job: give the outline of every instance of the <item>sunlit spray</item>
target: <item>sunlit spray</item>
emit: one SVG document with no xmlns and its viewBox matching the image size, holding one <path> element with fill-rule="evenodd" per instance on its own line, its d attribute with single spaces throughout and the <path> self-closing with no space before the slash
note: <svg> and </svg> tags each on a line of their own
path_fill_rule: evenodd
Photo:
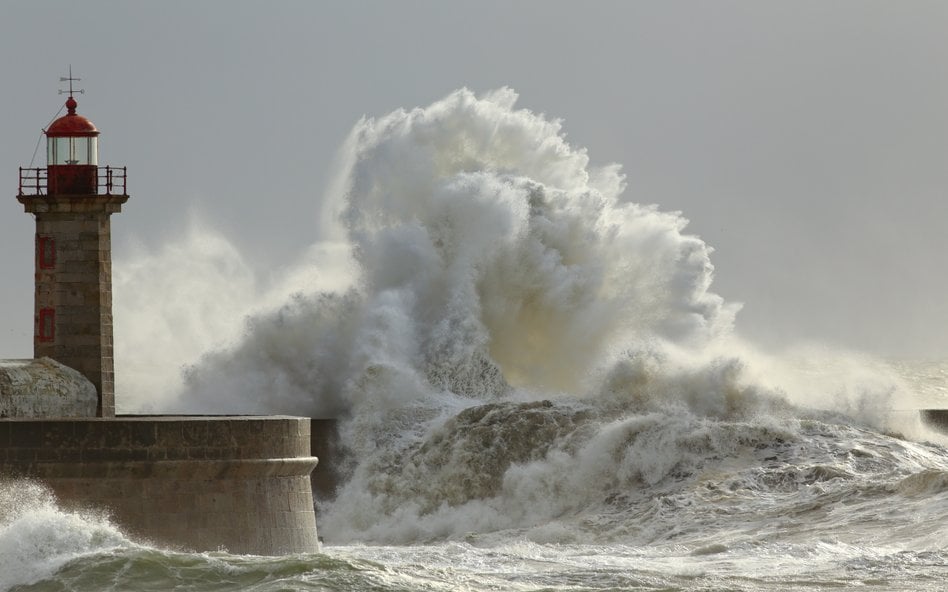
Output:
<svg viewBox="0 0 948 592">
<path fill-rule="evenodd" d="M 236 253 L 219 246 L 207 251 L 225 263 L 209 273 L 196 261 L 197 282 L 240 286 L 240 296 L 209 312 L 211 319 L 241 318 L 237 331 L 200 330 L 194 342 L 209 350 L 187 366 L 172 404 L 178 410 L 223 413 L 286 413 L 343 419 L 340 436 L 352 463 L 339 497 L 320 514 L 321 530 L 333 539 L 408 542 L 515 531 L 538 541 L 578 541 L 603 537 L 643 542 L 671 539 L 684 520 L 703 520 L 683 509 L 722 503 L 756 521 L 770 495 L 846 474 L 857 480 L 875 478 L 874 468 L 836 466 L 839 442 L 862 442 L 861 420 L 835 425 L 828 414 L 794 408 L 779 382 L 755 365 L 768 359 L 739 344 L 732 333 L 738 307 L 712 292 L 711 248 L 686 232 L 683 216 L 625 198 L 626 182 L 618 165 L 592 166 L 585 150 L 566 143 L 560 122 L 516 106 L 517 94 L 505 88 L 482 95 L 462 89 L 428 106 L 358 121 L 341 150 L 338 171 L 324 202 L 321 232 L 334 240 L 286 275 L 279 291 L 263 290 Z M 748 501 L 702 485 L 720 477 L 736 489 L 770 492 Z M 681 518 L 654 520 L 668 509 L 655 504 L 659 492 L 673 501 Z M 332 280 L 314 278 L 309 266 L 332 270 Z M 231 340 L 223 347 L 211 347 L 210 331 Z M 791 467 L 777 475 L 763 468 L 768 463 Z M 163 309 L 188 323 L 171 300 Z M 892 443 L 890 456 L 916 454 Z"/>
</svg>

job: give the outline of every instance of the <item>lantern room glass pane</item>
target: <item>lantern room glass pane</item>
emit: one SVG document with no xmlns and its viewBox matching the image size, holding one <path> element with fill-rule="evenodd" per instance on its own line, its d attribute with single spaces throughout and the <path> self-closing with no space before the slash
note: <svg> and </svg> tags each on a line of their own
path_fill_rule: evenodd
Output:
<svg viewBox="0 0 948 592">
<path fill-rule="evenodd" d="M 97 165 L 97 137 L 55 137 L 47 139 L 48 154 L 47 165 Z"/>
<path fill-rule="evenodd" d="M 89 137 L 85 138 L 87 145 L 86 151 L 87 157 L 86 155 L 87 164 L 92 165 L 97 165 L 97 137 Z"/>
</svg>

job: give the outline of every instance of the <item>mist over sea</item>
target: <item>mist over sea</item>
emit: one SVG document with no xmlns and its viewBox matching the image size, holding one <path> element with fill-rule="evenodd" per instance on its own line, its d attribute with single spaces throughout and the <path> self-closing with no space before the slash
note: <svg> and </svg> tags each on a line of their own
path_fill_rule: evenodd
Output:
<svg viewBox="0 0 948 592">
<path fill-rule="evenodd" d="M 118 400 L 125 412 L 281 413 L 340 418 L 344 454 L 334 460 L 347 475 L 334 500 L 319 500 L 318 526 L 326 544 L 318 555 L 266 558 L 165 550 L 125 536 L 103 516 L 64 511 L 39 485 L 11 480 L 0 484 L 0 591 L 77 590 L 816 590 L 859 587 L 869 590 L 942 590 L 948 571 L 948 452 L 945 437 L 921 424 L 915 408 L 948 406 L 948 362 L 941 360 L 882 360 L 817 344 L 792 344 L 782 352 L 761 351 L 734 330 L 740 307 L 713 293 L 711 247 L 686 232 L 686 219 L 648 203 L 616 165 L 593 167 L 585 150 L 569 144 L 559 121 L 516 106 L 517 93 L 504 88 L 481 96 L 461 89 L 430 105 L 357 122 L 340 154 L 337 179 L 326 193 L 323 238 L 298 264 L 261 280 L 224 238 L 196 229 L 156 253 L 145 249 L 115 267 Z"/>
</svg>

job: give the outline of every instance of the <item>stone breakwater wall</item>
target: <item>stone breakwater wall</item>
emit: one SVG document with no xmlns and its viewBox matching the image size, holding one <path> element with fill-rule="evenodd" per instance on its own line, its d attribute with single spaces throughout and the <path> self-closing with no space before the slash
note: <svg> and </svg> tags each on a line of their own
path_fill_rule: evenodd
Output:
<svg viewBox="0 0 948 592">
<path fill-rule="evenodd" d="M 315 552 L 319 549 L 310 476 L 318 461 L 310 452 L 310 419 L 284 416 L 120 416 L 115 418 L 0 420 L 0 475 L 34 479 L 50 487 L 65 508 L 93 508 L 106 511 L 127 534 L 159 545 L 194 551 L 213 551 L 224 549 L 232 553 L 268 555 Z"/>
</svg>

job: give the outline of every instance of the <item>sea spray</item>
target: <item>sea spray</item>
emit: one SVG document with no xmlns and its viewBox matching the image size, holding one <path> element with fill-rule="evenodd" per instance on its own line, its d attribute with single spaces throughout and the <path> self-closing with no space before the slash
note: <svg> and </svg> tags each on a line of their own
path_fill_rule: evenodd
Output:
<svg viewBox="0 0 948 592">
<path fill-rule="evenodd" d="M 289 364 L 269 363 L 279 345 L 264 337 L 279 328 L 290 330 L 294 353 L 314 378 L 302 381 L 316 412 L 325 397 L 339 398 L 350 406 L 378 406 L 380 396 L 396 405 L 426 390 L 483 398 L 502 394 L 509 385 L 576 393 L 584 377 L 627 338 L 658 338 L 699 345 L 729 331 L 736 308 L 708 291 L 712 271 L 707 248 L 699 239 L 681 234 L 685 222 L 679 215 L 618 200 L 625 183 L 617 166 L 592 169 L 585 151 L 568 146 L 557 122 L 513 106 L 517 95 L 506 89 L 479 97 L 463 89 L 426 108 L 359 122 L 346 145 L 350 151 L 334 205 L 360 271 L 350 292 L 307 293 L 275 312 L 252 320 L 245 339 L 232 353 L 212 356 L 191 371 L 189 399 L 199 401 L 223 376 L 242 377 L 257 385 L 254 373 L 264 373 L 273 385 L 268 400 L 301 399 L 299 379 L 274 380 Z M 246 348 L 261 350 L 255 361 Z M 369 393 L 380 382 L 386 388 Z"/>
<path fill-rule="evenodd" d="M 0 479 L 0 591 L 5 591 L 15 586 L 30 584 L 53 575 L 64 565 L 80 557 L 119 547 L 127 547 L 132 545 L 105 517 L 90 512 L 82 513 L 64 511 L 58 506 L 52 493 L 40 484 L 27 480 Z"/>
<path fill-rule="evenodd" d="M 324 206 L 336 224 L 325 234 L 345 243 L 354 270 L 346 287 L 304 286 L 276 306 L 249 308 L 241 338 L 231 346 L 208 353 L 187 370 L 179 407 L 189 411 L 290 413 L 344 418 L 340 434 L 353 466 L 337 498 L 320 516 L 321 531 L 331 541 L 413 542 L 471 537 L 511 536 L 558 542 L 608 540 L 637 543 L 688 541 L 701 547 L 721 543 L 715 533 L 728 515 L 743 524 L 729 543 L 753 541 L 772 500 L 800 512 L 882 481 L 904 479 L 910 451 L 895 439 L 876 444 L 859 421 L 790 405 L 779 380 L 764 380 L 731 332 L 737 307 L 711 292 L 710 247 L 684 231 L 683 217 L 624 198 L 625 180 L 617 166 L 592 167 L 585 151 L 567 144 L 559 122 L 515 106 L 516 94 L 506 89 L 480 96 L 463 89 L 427 107 L 358 122 L 343 148 L 341 169 Z M 892 393 L 885 382 L 869 385 L 859 400 Z"/>
<path fill-rule="evenodd" d="M 256 316 L 266 311 L 292 309 L 303 295 L 325 290 L 343 290 L 350 284 L 352 262 L 346 245 L 321 242 L 305 250 L 296 264 L 272 270 L 265 274 L 255 272 L 234 245 L 193 211 L 179 234 L 155 250 L 142 243 L 135 243 L 115 256 L 114 276 L 117 364 L 118 408 L 120 412 L 241 412 L 250 413 L 281 408 L 286 412 L 293 410 L 278 400 L 269 405 L 259 396 L 244 398 L 232 395 L 221 400 L 208 393 L 200 400 L 180 398 L 188 368 L 193 366 L 207 353 L 235 347 L 250 324 L 261 325 Z M 290 350 L 293 346 L 292 331 L 284 330 L 282 335 L 272 337 Z M 265 367 L 266 363 L 260 360 L 254 366 Z M 302 332 L 312 327 L 296 327 Z M 237 391 L 248 391 L 252 384 Z"/>
</svg>

